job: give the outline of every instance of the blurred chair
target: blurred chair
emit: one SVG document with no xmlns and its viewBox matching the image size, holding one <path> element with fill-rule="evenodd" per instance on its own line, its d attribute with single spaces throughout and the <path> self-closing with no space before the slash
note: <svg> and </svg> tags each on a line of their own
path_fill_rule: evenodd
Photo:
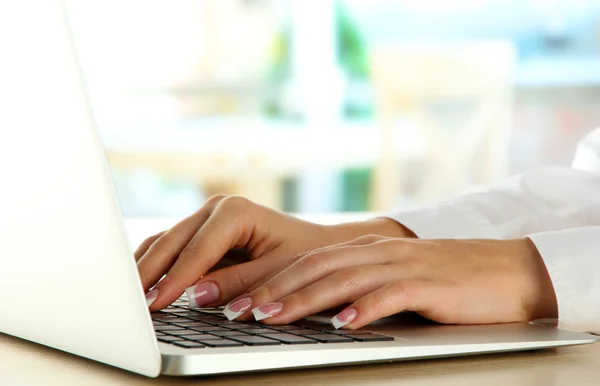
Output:
<svg viewBox="0 0 600 386">
<path fill-rule="evenodd" d="M 407 46 L 399 45 L 374 47 L 370 55 L 372 83 L 375 89 L 378 121 L 381 128 L 381 149 L 375 169 L 371 206 L 372 210 L 391 210 L 412 187 L 412 202 L 421 203 L 459 192 L 470 185 L 488 183 L 506 174 L 511 113 L 512 80 L 515 57 L 513 46 L 503 42 Z M 400 144 L 413 133 L 422 139 L 423 150 L 409 162 Z M 416 171 L 408 168 L 419 167 Z"/>
</svg>

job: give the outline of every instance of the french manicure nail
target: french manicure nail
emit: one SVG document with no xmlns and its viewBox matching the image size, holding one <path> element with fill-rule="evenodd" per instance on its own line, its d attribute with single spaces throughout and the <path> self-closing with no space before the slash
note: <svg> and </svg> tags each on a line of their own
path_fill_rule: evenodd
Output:
<svg viewBox="0 0 600 386">
<path fill-rule="evenodd" d="M 156 299 L 157 299 L 159 291 L 157 290 L 159 289 L 153 289 L 153 290 L 146 294 L 146 299 L 147 305 L 149 308 Z"/>
<path fill-rule="evenodd" d="M 249 297 L 244 297 L 231 302 L 224 308 L 223 313 L 230 321 L 235 319 L 245 312 L 251 307 L 252 303 L 252 299 Z"/>
<path fill-rule="evenodd" d="M 347 308 L 335 316 L 331 319 L 331 322 L 336 329 L 338 329 L 350 323 L 355 319 L 357 315 L 357 311 L 353 308 Z"/>
<path fill-rule="evenodd" d="M 256 308 L 252 309 L 252 312 L 254 316 L 256 321 L 258 321 L 272 317 L 280 313 L 283 309 L 283 304 L 280 302 L 271 302 L 273 303 L 268 303 Z"/>
<path fill-rule="evenodd" d="M 218 286 L 213 281 L 207 281 L 188 287 L 185 291 L 191 308 L 196 308 L 201 307 L 208 304 L 216 302 L 219 298 L 220 294 L 220 290 Z"/>
</svg>

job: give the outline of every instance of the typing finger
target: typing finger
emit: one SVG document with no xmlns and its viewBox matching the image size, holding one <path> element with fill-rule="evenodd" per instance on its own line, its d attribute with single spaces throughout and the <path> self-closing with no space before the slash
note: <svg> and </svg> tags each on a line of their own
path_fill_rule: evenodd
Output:
<svg viewBox="0 0 600 386">
<path fill-rule="evenodd" d="M 344 304 L 353 302 L 361 297 L 378 289 L 393 279 L 396 274 L 389 269 L 388 265 L 369 265 L 348 268 L 337 271 L 313 284 L 301 290 L 282 298 L 275 302 L 268 303 L 252 309 L 255 319 L 260 320 L 267 324 L 287 324 L 310 315 Z"/>
<path fill-rule="evenodd" d="M 205 223 L 210 216 L 214 208 L 224 197 L 220 196 L 215 196 L 207 201 L 200 210 L 180 222 L 157 239 L 148 249 L 138 262 L 138 269 L 145 292 L 158 281 L 172 265 L 182 251 L 197 232 L 200 227 Z"/>
<path fill-rule="evenodd" d="M 159 239 L 166 231 L 162 231 L 157 234 L 150 237 L 144 240 L 138 247 L 135 251 L 134 253 L 134 257 L 136 262 L 140 260 L 141 258 L 155 241 Z"/>
<path fill-rule="evenodd" d="M 323 253 L 338 248 L 346 246 L 357 246 L 371 244 L 371 243 L 385 239 L 384 237 L 373 235 L 369 235 L 367 236 L 363 236 L 350 241 L 323 247 L 301 253 L 291 259 L 286 261 L 281 267 L 281 269 L 275 269 L 267 276 L 262 277 L 260 280 L 250 287 L 247 291 L 249 293 L 255 290 L 263 285 L 277 275 L 288 265 L 288 266 L 310 254 Z"/>
<path fill-rule="evenodd" d="M 231 266 L 217 270 L 208 274 L 196 283 L 185 290 L 190 303 L 190 307 L 194 308 L 201 307 L 209 307 L 222 305 L 248 291 L 249 287 L 271 273 L 271 271 L 280 269 L 279 265 L 286 263 L 272 254 L 271 256 L 265 256 L 259 259 Z"/>
<path fill-rule="evenodd" d="M 431 309 L 436 299 L 444 296 L 445 288 L 443 284 L 435 283 L 430 281 L 408 280 L 401 280 L 386 285 L 379 289 L 362 297 L 333 317 L 331 321 L 335 328 L 340 328 L 357 329 L 379 319 L 407 310 L 419 312 Z"/>
<path fill-rule="evenodd" d="M 161 309 L 176 300 L 185 290 L 202 277 L 230 250 L 243 247 L 250 241 L 255 222 L 260 220 L 258 214 L 254 215 L 253 206 L 248 204 L 247 200 L 236 197 L 231 197 L 216 206 L 212 214 L 204 223 L 187 244 L 173 260 L 172 266 L 168 271 L 164 280 L 154 289 L 155 293 L 147 295 L 155 298 L 150 310 Z"/>
<path fill-rule="evenodd" d="M 238 299 L 234 302 L 226 306 L 224 312 L 229 319 L 247 320 L 252 316 L 248 311 L 254 307 L 275 301 L 300 290 L 340 270 L 348 268 L 376 264 L 384 264 L 389 260 L 385 252 L 385 246 L 376 243 L 365 245 L 350 245 L 310 254 L 297 261 L 251 293 L 244 299 Z"/>
</svg>

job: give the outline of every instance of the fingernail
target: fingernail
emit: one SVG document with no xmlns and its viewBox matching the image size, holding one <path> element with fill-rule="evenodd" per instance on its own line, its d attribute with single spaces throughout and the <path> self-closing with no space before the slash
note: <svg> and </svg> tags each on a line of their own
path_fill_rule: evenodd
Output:
<svg viewBox="0 0 600 386">
<path fill-rule="evenodd" d="M 283 309 L 283 304 L 280 302 L 274 302 L 272 303 L 268 303 L 259 307 L 252 309 L 252 312 L 254 316 L 256 321 L 258 321 L 272 317 L 280 313 Z"/>
<path fill-rule="evenodd" d="M 191 308 L 196 308 L 201 307 L 208 304 L 216 302 L 219 298 L 220 294 L 220 289 L 213 281 L 207 281 L 188 287 L 185 291 Z"/>
<path fill-rule="evenodd" d="M 335 316 L 331 319 L 331 322 L 336 329 L 338 329 L 350 323 L 355 319 L 357 315 L 357 311 L 353 308 L 347 308 Z"/>
<path fill-rule="evenodd" d="M 153 290 L 146 294 L 147 307 L 148 306 L 149 308 L 156 299 L 157 299 L 159 291 L 157 290 L 159 289 L 153 289 Z"/>
<path fill-rule="evenodd" d="M 252 303 L 252 299 L 249 297 L 244 297 L 231 302 L 224 308 L 223 312 L 230 321 L 235 319 L 245 312 L 251 307 Z"/>
</svg>

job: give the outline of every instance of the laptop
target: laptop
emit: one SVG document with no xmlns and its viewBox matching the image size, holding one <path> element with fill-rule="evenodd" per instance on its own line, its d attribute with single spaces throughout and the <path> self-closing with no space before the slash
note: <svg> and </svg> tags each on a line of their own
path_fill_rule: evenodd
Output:
<svg viewBox="0 0 600 386">
<path fill-rule="evenodd" d="M 68 20 L 68 11 L 58 0 L 22 1 L 0 3 L 0 181 L 0 332 L 151 377 L 161 374 L 187 376 L 353 364 L 536 349 L 591 343 L 599 338 L 591 335 L 526 324 L 471 326 L 438 325 L 407 312 L 382 320 L 359 331 L 336 330 L 327 322 L 329 317 L 317 315 L 290 325 L 268 327 L 253 323 L 230 322 L 216 309 L 191 309 L 186 299 L 182 298 L 161 312 L 150 315 L 124 227 L 99 136 L 94 126 L 94 120 Z"/>
</svg>

